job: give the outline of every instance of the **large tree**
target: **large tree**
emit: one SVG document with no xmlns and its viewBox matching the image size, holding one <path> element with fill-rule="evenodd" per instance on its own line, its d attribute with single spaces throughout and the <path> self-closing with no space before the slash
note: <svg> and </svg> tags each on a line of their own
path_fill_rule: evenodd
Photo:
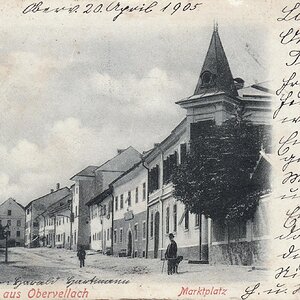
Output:
<svg viewBox="0 0 300 300">
<path fill-rule="evenodd" d="M 172 180 L 174 187 L 174 196 L 185 204 L 188 210 L 193 213 L 200 213 L 213 219 L 227 222 L 234 221 L 238 219 L 248 219 L 253 217 L 259 198 L 269 187 L 266 180 L 254 180 L 253 175 L 260 159 L 260 151 L 270 145 L 270 133 L 265 126 L 257 126 L 236 116 L 230 119 L 219 126 L 213 124 L 205 127 L 205 130 L 199 132 L 192 140 L 190 146 L 190 150 L 187 159 L 175 171 L 172 176 Z"/>
</svg>

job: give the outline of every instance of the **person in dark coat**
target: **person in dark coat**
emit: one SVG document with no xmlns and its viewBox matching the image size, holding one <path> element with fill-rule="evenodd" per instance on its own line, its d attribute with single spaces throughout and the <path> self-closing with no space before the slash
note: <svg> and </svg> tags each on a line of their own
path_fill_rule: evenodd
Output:
<svg viewBox="0 0 300 300">
<path fill-rule="evenodd" d="M 80 262 L 80 268 L 85 266 L 85 263 L 86 251 L 85 251 L 83 246 L 80 246 L 79 250 L 77 252 L 77 256 Z"/>
<path fill-rule="evenodd" d="M 170 242 L 165 253 L 165 259 L 169 260 L 168 261 L 168 275 L 171 275 L 175 273 L 176 260 L 177 256 L 177 245 L 175 241 L 174 242 L 174 237 L 173 233 L 170 233 L 169 236 Z"/>
</svg>

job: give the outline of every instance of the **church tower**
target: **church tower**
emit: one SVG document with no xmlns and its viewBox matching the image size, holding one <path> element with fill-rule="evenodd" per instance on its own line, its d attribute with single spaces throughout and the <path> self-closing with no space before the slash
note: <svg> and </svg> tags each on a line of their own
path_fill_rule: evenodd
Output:
<svg viewBox="0 0 300 300">
<path fill-rule="evenodd" d="M 209 46 L 200 74 L 198 82 L 193 95 L 175 103 L 187 110 L 187 115 L 188 123 L 196 123 L 204 121 L 210 121 L 219 124 L 223 123 L 232 113 L 235 108 L 239 103 L 238 94 L 237 90 L 230 68 L 219 34 L 217 24 L 214 28 Z"/>
<path fill-rule="evenodd" d="M 227 58 L 220 39 L 217 25 L 216 25 L 213 32 L 208 50 L 204 61 L 198 82 L 195 90 L 194 95 L 200 95 L 204 96 L 208 93 L 214 93 L 223 92 L 233 96 L 237 96 L 237 92 L 232 75 Z"/>
<path fill-rule="evenodd" d="M 245 114 L 249 116 L 248 119 L 256 124 L 270 124 L 272 110 L 271 105 L 274 92 L 269 87 L 270 85 L 268 81 L 260 83 L 256 83 L 250 86 L 244 87 L 244 81 L 240 78 L 234 78 L 232 74 L 219 34 L 217 25 L 215 25 L 213 31 L 209 46 L 203 63 L 199 78 L 193 95 L 175 103 L 187 110 L 186 115 L 191 139 L 194 131 L 196 136 L 198 130 L 205 130 L 205 123 L 214 123 L 218 126 L 235 114 L 237 108 L 242 108 Z M 250 62 L 245 62 L 246 65 Z"/>
</svg>

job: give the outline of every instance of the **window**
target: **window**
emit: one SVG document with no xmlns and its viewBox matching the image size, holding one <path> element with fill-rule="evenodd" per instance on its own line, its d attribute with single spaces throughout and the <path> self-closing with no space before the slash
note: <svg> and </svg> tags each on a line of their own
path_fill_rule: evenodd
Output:
<svg viewBox="0 0 300 300">
<path fill-rule="evenodd" d="M 78 185 L 75 189 L 75 193 L 78 194 L 79 193 L 79 189 Z"/>
<path fill-rule="evenodd" d="M 163 162 L 163 184 L 167 184 L 171 181 L 171 177 L 173 173 L 176 168 L 178 161 L 178 155 L 176 150 L 174 153 L 166 158 Z"/>
<path fill-rule="evenodd" d="M 200 221 L 201 215 L 199 214 L 195 214 L 195 227 L 198 227 L 200 223 Z"/>
<path fill-rule="evenodd" d="M 106 229 L 104 232 L 104 240 L 106 240 Z"/>
<path fill-rule="evenodd" d="M 153 221 L 154 216 L 152 211 L 150 218 L 150 235 L 151 239 L 153 236 L 153 223 L 154 219 Z"/>
<path fill-rule="evenodd" d="M 123 241 L 123 229 L 122 228 L 120 229 L 119 242 L 122 243 Z"/>
<path fill-rule="evenodd" d="M 17 237 L 20 237 L 20 231 L 17 231 L 16 234 Z"/>
<path fill-rule="evenodd" d="M 77 244 L 77 234 L 75 230 L 74 235 L 74 244 Z"/>
<path fill-rule="evenodd" d="M 143 185 L 143 201 L 146 200 L 146 182 L 144 182 Z"/>
<path fill-rule="evenodd" d="M 8 210 L 7 215 L 10 216 L 11 216 L 11 210 Z"/>
<path fill-rule="evenodd" d="M 28 207 L 27 211 L 27 215 L 30 213 L 30 209 Z"/>
<path fill-rule="evenodd" d="M 7 220 L 7 225 L 10 226 L 11 226 L 11 220 Z"/>
<path fill-rule="evenodd" d="M 184 216 L 185 222 L 185 230 L 188 230 L 189 228 L 189 212 L 186 208 L 185 214 L 185 218 Z"/>
<path fill-rule="evenodd" d="M 134 227 L 134 239 L 137 240 L 138 240 L 138 224 L 135 224 Z"/>
<path fill-rule="evenodd" d="M 107 230 L 107 240 L 111 239 L 110 238 L 109 231 L 110 233 L 109 227 Z"/>
<path fill-rule="evenodd" d="M 138 203 L 138 198 L 139 196 L 138 191 L 138 187 L 136 187 L 135 196 L 135 203 Z"/>
<path fill-rule="evenodd" d="M 115 199 L 115 211 L 119 210 L 118 209 L 118 196 L 116 196 Z"/>
<path fill-rule="evenodd" d="M 169 231 L 169 226 L 170 214 L 170 210 L 168 206 L 166 209 L 166 232 L 168 235 Z"/>
<path fill-rule="evenodd" d="M 128 191 L 128 197 L 127 202 L 128 200 L 128 206 L 131 206 L 131 191 Z"/>
<path fill-rule="evenodd" d="M 103 214 L 105 217 L 106 213 L 106 205 L 103 205 Z"/>
<path fill-rule="evenodd" d="M 78 208 L 79 207 L 75 206 L 75 217 L 79 216 L 78 215 Z"/>
<path fill-rule="evenodd" d="M 177 206 L 178 205 L 174 204 L 173 209 L 173 231 L 176 232 L 177 230 Z"/>
<path fill-rule="evenodd" d="M 147 222 L 143 221 L 142 226 L 142 238 L 145 239 L 146 239 L 146 223 Z"/>
<path fill-rule="evenodd" d="M 159 165 L 156 165 L 155 167 L 150 170 L 149 175 L 149 185 L 148 190 L 149 188 L 149 193 L 151 193 L 156 190 L 159 189 L 159 178 L 160 170 Z"/>
<path fill-rule="evenodd" d="M 117 241 L 117 230 L 114 230 L 114 243 L 118 242 Z"/>
<path fill-rule="evenodd" d="M 124 205 L 124 198 L 123 193 L 120 197 L 120 209 L 123 209 Z"/>
</svg>

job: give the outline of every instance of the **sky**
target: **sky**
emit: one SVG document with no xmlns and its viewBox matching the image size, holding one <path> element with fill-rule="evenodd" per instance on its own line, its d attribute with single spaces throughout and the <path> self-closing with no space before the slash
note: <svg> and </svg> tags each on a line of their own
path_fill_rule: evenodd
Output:
<svg viewBox="0 0 300 300">
<path fill-rule="evenodd" d="M 118 149 L 126 148 L 131 145 L 141 152 L 150 149 L 154 143 L 161 142 L 185 116 L 185 111 L 174 102 L 193 94 L 212 33 L 215 14 L 178 18 L 162 17 L 135 18 L 124 16 L 116 22 L 112 22 L 110 17 L 94 18 L 50 16 L 20 15 L 23 1 L 14 7 L 11 2 L 1 13 L 0 33 L 0 203 L 11 196 L 25 206 L 31 200 L 49 192 L 59 181 L 62 186 L 72 184 L 69 178 L 88 165 L 99 165 L 116 154 Z M 218 16 L 219 24 L 219 33 L 234 77 L 242 77 L 248 85 L 270 79 L 266 62 L 267 44 L 267 31 L 259 23 L 233 22 Z M 232 0 L 227 3 L 237 16 L 240 1 Z"/>
</svg>

